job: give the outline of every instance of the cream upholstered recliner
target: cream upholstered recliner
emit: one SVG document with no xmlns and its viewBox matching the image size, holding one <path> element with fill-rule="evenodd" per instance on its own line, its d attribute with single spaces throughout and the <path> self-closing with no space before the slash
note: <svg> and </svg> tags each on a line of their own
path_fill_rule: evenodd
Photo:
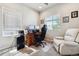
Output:
<svg viewBox="0 0 79 59">
<path fill-rule="evenodd" d="M 58 52 L 62 55 L 70 55 L 79 54 L 79 29 L 68 29 L 65 34 L 64 37 L 58 37 L 54 38 L 54 42 L 53 40 L 54 43 L 54 46 L 57 51 Z"/>
</svg>

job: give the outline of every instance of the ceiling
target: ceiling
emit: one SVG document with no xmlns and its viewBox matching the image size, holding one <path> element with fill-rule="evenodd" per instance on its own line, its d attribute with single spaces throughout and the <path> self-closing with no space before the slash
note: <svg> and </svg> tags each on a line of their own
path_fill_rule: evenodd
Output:
<svg viewBox="0 0 79 59">
<path fill-rule="evenodd" d="M 39 12 L 43 11 L 55 5 L 57 3 L 24 3 L 24 5 L 28 6 L 28 7 L 33 9 Z"/>
</svg>

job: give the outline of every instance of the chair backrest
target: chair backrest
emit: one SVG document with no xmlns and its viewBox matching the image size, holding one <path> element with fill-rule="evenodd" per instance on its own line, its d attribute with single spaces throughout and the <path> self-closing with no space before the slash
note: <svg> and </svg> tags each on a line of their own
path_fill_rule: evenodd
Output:
<svg viewBox="0 0 79 59">
<path fill-rule="evenodd" d="M 71 41 L 75 41 L 76 38 L 79 31 L 79 29 L 68 29 L 65 34 L 64 39 L 65 40 Z"/>
</svg>

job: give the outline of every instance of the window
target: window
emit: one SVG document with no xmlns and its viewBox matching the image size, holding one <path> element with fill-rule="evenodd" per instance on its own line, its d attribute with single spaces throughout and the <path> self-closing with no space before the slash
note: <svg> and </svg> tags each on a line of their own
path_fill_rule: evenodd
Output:
<svg viewBox="0 0 79 59">
<path fill-rule="evenodd" d="M 59 24 L 59 20 L 58 16 L 52 16 L 45 18 L 45 23 L 47 26 L 48 30 L 53 30 L 58 28 Z"/>
<path fill-rule="evenodd" d="M 17 34 L 17 30 L 21 29 L 21 25 L 20 27 L 21 23 L 20 22 L 21 18 L 20 14 L 17 13 L 17 12 L 6 9 L 3 9 L 3 33 L 2 31 L 3 36 L 12 36 Z"/>
</svg>

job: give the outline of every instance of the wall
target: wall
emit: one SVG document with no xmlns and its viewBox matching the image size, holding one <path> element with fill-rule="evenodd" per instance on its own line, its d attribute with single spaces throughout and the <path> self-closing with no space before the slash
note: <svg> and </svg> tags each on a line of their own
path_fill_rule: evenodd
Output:
<svg viewBox="0 0 79 59">
<path fill-rule="evenodd" d="M 79 28 L 78 24 L 79 26 L 79 17 L 77 18 L 71 18 L 71 12 L 74 11 L 79 11 L 79 4 L 75 3 L 77 4 L 73 3 L 69 3 L 71 4 L 65 3 L 61 4 L 63 3 L 59 4 L 57 4 L 46 10 L 42 12 L 41 11 L 40 17 L 43 18 L 53 15 L 52 16 L 54 15 L 59 17 L 60 21 L 61 25 L 60 23 L 60 28 L 55 31 L 49 31 L 48 33 L 53 36 L 56 35 L 58 35 L 63 36 L 65 32 L 68 28 Z M 62 21 L 63 19 L 61 18 L 65 16 L 69 16 L 69 23 L 62 23 Z"/>
<path fill-rule="evenodd" d="M 22 29 L 23 28 L 28 25 L 32 24 L 35 25 L 39 25 L 38 21 L 39 19 L 39 14 L 35 11 L 27 7 L 22 4 L 18 4 L 14 3 L 13 4 L 9 3 L 3 4 L 4 3 L 0 4 L 0 45 L 0 49 L 9 47 L 10 46 L 13 44 L 15 45 L 16 41 L 15 37 L 2 37 L 2 25 L 3 27 L 2 23 L 3 19 L 2 21 L 2 10 L 1 9 L 4 7 L 10 9 L 11 11 L 15 11 L 20 13 L 22 17 L 22 21 L 21 19 L 22 23 L 18 25 L 22 25 Z"/>
</svg>

